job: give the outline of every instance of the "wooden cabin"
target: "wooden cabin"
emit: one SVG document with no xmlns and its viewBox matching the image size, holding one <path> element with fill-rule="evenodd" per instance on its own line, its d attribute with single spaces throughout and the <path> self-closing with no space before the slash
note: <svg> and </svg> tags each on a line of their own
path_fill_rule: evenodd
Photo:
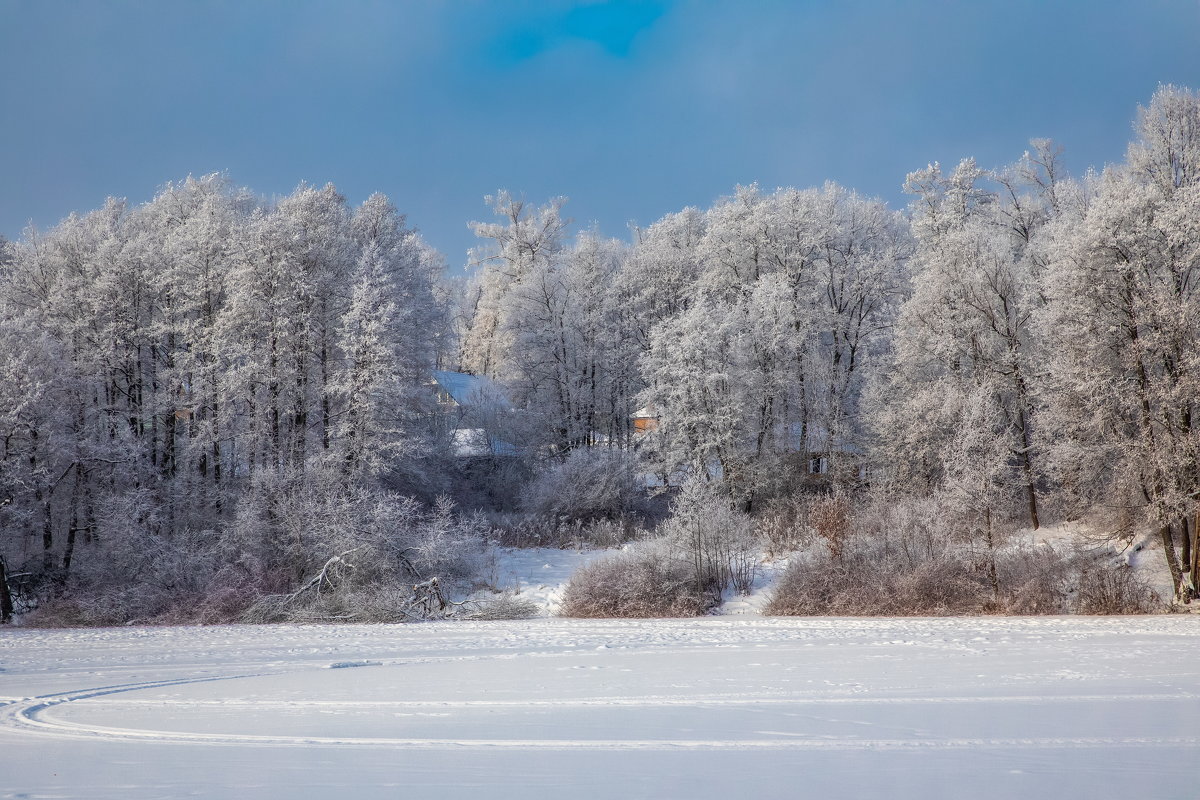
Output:
<svg viewBox="0 0 1200 800">
<path fill-rule="evenodd" d="M 635 411 L 630 417 L 632 424 L 635 437 L 639 437 L 651 432 L 657 430 L 659 423 L 659 416 L 652 403 Z"/>
</svg>

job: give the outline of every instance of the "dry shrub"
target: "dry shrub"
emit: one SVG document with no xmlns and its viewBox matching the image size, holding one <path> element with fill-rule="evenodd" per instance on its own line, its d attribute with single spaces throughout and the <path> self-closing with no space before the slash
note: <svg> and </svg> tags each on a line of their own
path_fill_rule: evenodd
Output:
<svg viewBox="0 0 1200 800">
<path fill-rule="evenodd" d="M 882 553 L 848 546 L 839 559 L 823 548 L 793 561 L 782 577 L 765 612 L 770 615 L 907 616 L 928 616 L 983 613 L 988 609 L 991 593 L 985 574 L 960 561 L 940 559 L 904 566 L 899 559 L 882 560 Z"/>
<path fill-rule="evenodd" d="M 540 514 L 528 514 L 516 515 L 499 515 L 494 519 L 491 540 L 500 546 L 520 548 L 545 547 L 563 549 L 612 548 L 643 538 L 646 532 L 640 519 L 632 516 L 622 516 L 610 519 L 605 518 L 588 520 Z"/>
<path fill-rule="evenodd" d="M 699 588 L 688 563 L 671 557 L 661 543 L 653 542 L 595 561 L 577 571 L 571 578 L 566 587 L 560 612 L 561 616 L 591 618 L 635 618 L 700 616 L 710 610 L 718 599 L 712 592 Z"/>
<path fill-rule="evenodd" d="M 23 624 L 33 627 L 58 628 L 111 626 L 125 622 L 121 614 L 115 612 L 104 603 L 93 597 L 64 596 L 44 600 L 23 620 Z"/>
<path fill-rule="evenodd" d="M 1100 615 L 1149 613 L 1162 608 L 1163 603 L 1148 585 L 1138 577 L 1128 565 L 1100 563 L 1090 568 L 1084 568 L 1081 572 L 1075 610 L 1079 613 Z"/>
<path fill-rule="evenodd" d="M 579 519 L 616 518 L 636 513 L 643 505 L 644 493 L 636 483 L 637 461 L 634 455 L 626 451 L 604 448 L 579 448 L 571 451 L 562 462 L 548 465 L 526 489 L 522 504 L 529 511 L 546 516 Z"/>
<path fill-rule="evenodd" d="M 994 556 L 1001 589 L 998 595 L 992 586 L 986 563 L 966 548 L 952 548 L 940 554 L 913 560 L 858 538 L 850 539 L 840 561 L 822 548 L 795 559 L 781 579 L 765 612 L 772 615 L 920 616 L 999 614 L 1108 614 L 1149 613 L 1162 607 L 1154 594 L 1129 568 L 1086 553 L 1061 553 L 1047 546 L 1035 548 L 1007 547 L 996 551 Z"/>
<path fill-rule="evenodd" d="M 1005 594 L 1005 606 L 1008 613 L 1022 615 L 1055 614 L 1063 613 L 1069 610 L 1071 589 L 1070 578 L 1072 571 L 1069 556 L 1051 547 L 1020 548 L 1007 548 L 997 560 L 997 572 L 1001 587 L 1009 587 Z"/>
<path fill-rule="evenodd" d="M 847 540 L 851 534 L 852 524 L 852 510 L 849 498 L 844 495 L 838 494 L 822 498 L 813 503 L 809 513 L 809 522 L 814 532 L 824 540 L 835 560 L 840 559 Z"/>
<path fill-rule="evenodd" d="M 809 499 L 803 495 L 791 495 L 772 499 L 755 520 L 755 530 L 769 557 L 779 557 L 798 550 L 811 543 L 812 535 L 809 518 Z"/>
<path fill-rule="evenodd" d="M 521 597 L 511 592 L 504 592 L 495 597 L 478 602 L 472 610 L 465 614 L 464 618 L 474 620 L 515 620 L 528 619 L 539 616 L 541 610 L 537 603 Z"/>
<path fill-rule="evenodd" d="M 810 547 L 795 556 L 778 584 L 765 613 L 777 615 L 920 616 L 991 614 L 1146 613 L 1162 607 L 1156 596 L 1128 567 L 1096 552 L 1007 544 L 990 549 L 967 534 L 963 521 L 943 512 L 934 500 L 879 500 L 847 515 L 841 508 L 826 504 L 813 526 L 829 547 Z M 992 584 L 991 568 L 994 563 L 998 586 Z"/>
</svg>

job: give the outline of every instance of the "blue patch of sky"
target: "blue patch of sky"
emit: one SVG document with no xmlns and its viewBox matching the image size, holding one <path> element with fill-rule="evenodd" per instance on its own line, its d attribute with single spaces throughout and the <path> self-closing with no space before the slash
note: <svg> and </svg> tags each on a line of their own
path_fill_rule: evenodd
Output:
<svg viewBox="0 0 1200 800">
<path fill-rule="evenodd" d="M 499 63 L 525 61 L 547 51 L 575 40 L 594 43 L 610 55 L 619 58 L 629 57 L 633 43 L 638 34 L 654 25 L 667 9 L 666 2 L 643 2 L 636 0 L 613 0 L 609 2 L 598 2 L 562 9 L 550 9 L 543 13 L 531 15 L 513 30 L 495 39 L 493 55 Z"/>
</svg>

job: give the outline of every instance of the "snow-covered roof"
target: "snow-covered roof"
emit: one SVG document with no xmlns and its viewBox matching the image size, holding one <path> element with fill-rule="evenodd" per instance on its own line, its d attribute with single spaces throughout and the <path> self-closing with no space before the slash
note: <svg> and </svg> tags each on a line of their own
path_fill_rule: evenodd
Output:
<svg viewBox="0 0 1200 800">
<path fill-rule="evenodd" d="M 453 431 L 454 451 L 457 457 L 512 456 L 520 455 L 517 447 L 494 436 L 488 434 L 483 428 L 461 428 Z"/>
<path fill-rule="evenodd" d="M 508 402 L 499 386 L 487 377 L 452 371 L 436 370 L 431 374 L 438 386 L 450 396 L 458 406 L 476 406 L 488 404 L 498 404 L 502 407 L 508 407 Z"/>
</svg>

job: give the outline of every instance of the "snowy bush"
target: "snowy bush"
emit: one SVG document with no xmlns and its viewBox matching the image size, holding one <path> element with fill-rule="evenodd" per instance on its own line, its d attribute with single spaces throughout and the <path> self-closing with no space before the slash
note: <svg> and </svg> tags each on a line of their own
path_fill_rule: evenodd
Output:
<svg viewBox="0 0 1200 800">
<path fill-rule="evenodd" d="M 1159 606 L 1151 591 L 1126 566 L 1112 563 L 1110 558 L 1084 550 L 1061 550 L 1045 545 L 1034 547 L 1011 540 L 990 547 L 971 534 L 969 526 L 930 500 L 875 499 L 850 517 L 848 530 L 835 549 L 827 536 L 793 557 L 765 611 L 777 615 L 898 615 L 1120 613 L 1145 613 Z"/>
<path fill-rule="evenodd" d="M 544 515 L 577 519 L 616 518 L 633 513 L 640 507 L 643 493 L 636 484 L 636 458 L 631 453 L 605 448 L 580 448 L 572 451 L 563 462 L 550 465 L 528 486 L 523 504 L 527 510 Z"/>
<path fill-rule="evenodd" d="M 540 609 L 537 603 L 520 597 L 510 592 L 503 592 L 494 597 L 479 601 L 465 614 L 465 618 L 476 620 L 513 620 L 534 618 L 539 615 Z"/>
<path fill-rule="evenodd" d="M 409 498 L 398 498 L 393 496 L 377 501 L 372 522 L 382 541 L 382 547 L 388 562 L 408 576 L 420 581 L 435 576 L 456 586 L 469 582 L 481 570 L 484 546 L 491 529 L 485 518 L 477 513 L 466 514 L 459 512 L 447 497 L 440 498 L 429 512 Z"/>
<path fill-rule="evenodd" d="M 467 589 L 480 567 L 481 554 L 490 528 L 480 515 L 462 515 L 444 498 L 429 510 L 410 498 L 346 486 L 335 471 L 314 471 L 286 482 L 273 475 L 259 481 L 238 509 L 234 520 L 224 530 L 179 531 L 167 537 L 155 515 L 137 513 L 140 501 L 130 496 L 97 509 L 97 535 L 105 544 L 79 560 L 68 581 L 50 589 L 28 622 L 43 625 L 108 625 L 132 622 L 165 623 L 273 622 L 326 620 L 397 621 L 414 618 L 413 585 L 436 578 L 444 597 Z"/>
<path fill-rule="evenodd" d="M 690 562 L 693 578 L 697 586 L 703 589 L 712 588 L 719 593 L 730 587 L 743 595 L 749 592 L 757 568 L 761 550 L 750 516 L 734 509 L 719 487 L 694 478 L 686 483 L 672 504 L 672 514 L 659 529 L 669 543 Z"/>
<path fill-rule="evenodd" d="M 77 563 L 68 577 L 59 572 L 42 585 L 42 596 L 27 623 L 48 626 L 113 625 L 134 622 L 184 622 L 194 620 L 196 609 L 202 606 L 214 576 L 220 568 L 220 538 L 213 530 L 183 530 L 170 537 L 164 536 L 154 515 L 141 513 L 145 506 L 139 492 L 107 499 L 97 511 L 96 539 L 103 539 L 104 549 L 94 548 L 88 542 L 78 543 Z"/>
<path fill-rule="evenodd" d="M 646 533 L 643 522 L 637 517 L 624 516 L 613 519 L 583 519 L 536 514 L 502 515 L 494 518 L 491 536 L 495 543 L 508 547 L 550 547 L 562 549 L 573 548 L 612 548 L 644 537 Z"/>
<path fill-rule="evenodd" d="M 691 564 L 672 555 L 669 545 L 660 540 L 637 545 L 615 555 L 592 562 L 575 573 L 566 586 L 560 612 L 561 616 L 593 618 L 633 618 L 697 616 L 706 613 L 719 599 L 714 593 L 698 587 Z"/>
<path fill-rule="evenodd" d="M 459 515 L 450 500 L 442 498 L 428 511 L 410 498 L 387 495 L 371 496 L 349 495 L 342 498 L 338 528 L 326 528 L 329 521 L 324 507 L 330 500 L 321 501 L 307 528 L 307 566 L 302 577 L 289 584 L 288 591 L 264 595 L 246 612 L 245 622 L 336 620 L 393 621 L 446 615 L 446 597 L 466 588 L 482 566 L 482 554 L 489 527 L 480 515 Z M 425 604 L 427 597 L 418 586 L 437 587 L 438 606 L 436 610 Z"/>
</svg>

